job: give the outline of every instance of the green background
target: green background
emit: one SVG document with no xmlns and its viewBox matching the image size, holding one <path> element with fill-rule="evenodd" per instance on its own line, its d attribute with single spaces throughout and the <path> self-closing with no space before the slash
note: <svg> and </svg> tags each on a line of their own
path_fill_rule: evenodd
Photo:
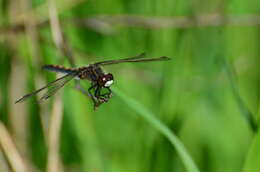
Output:
<svg viewBox="0 0 260 172">
<path fill-rule="evenodd" d="M 16 1 L 0 0 L 0 120 L 6 127 L 28 171 L 49 171 L 50 157 L 49 132 L 55 115 L 60 115 L 60 133 L 57 129 L 56 152 L 60 161 L 58 171 L 110 172 L 174 172 L 191 171 L 214 172 L 260 172 L 260 139 L 257 131 L 260 94 L 259 88 L 260 84 L 260 58 L 259 54 L 260 36 L 260 1 L 254 0 L 243 1 L 239 0 L 226 1 L 220 0 L 93 0 L 24 0 Z M 57 64 L 71 67 L 67 57 L 68 52 L 72 53 L 76 66 L 81 66 L 97 61 L 130 57 L 146 51 L 147 57 L 169 56 L 172 60 L 168 62 L 123 64 L 105 67 L 105 71 L 113 73 L 115 81 L 111 87 L 115 94 L 108 103 L 102 104 L 98 110 L 94 111 L 92 101 L 74 88 L 74 81 L 67 85 L 48 101 L 40 102 L 38 96 L 19 104 L 14 104 L 15 100 L 55 79 L 55 74 L 40 69 L 43 64 Z M 59 48 L 55 42 L 55 34 L 60 34 L 51 28 L 49 14 L 53 10 L 49 7 L 52 1 L 56 6 L 62 32 L 66 41 L 66 48 Z M 1 171 L 9 171 L 14 168 L 7 155 L 5 148 L 2 144 L 0 158 Z M 86 90 L 91 84 L 87 81 L 80 81 Z M 61 108 L 59 114 L 56 114 L 55 107 Z M 0 134 L 0 144 L 4 140 Z M 61 107 L 59 103 L 59 94 L 61 98 Z"/>
</svg>

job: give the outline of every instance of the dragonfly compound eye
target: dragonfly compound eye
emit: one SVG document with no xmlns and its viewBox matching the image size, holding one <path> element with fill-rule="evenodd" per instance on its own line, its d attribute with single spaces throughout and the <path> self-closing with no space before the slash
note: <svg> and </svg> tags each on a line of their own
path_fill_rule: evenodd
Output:
<svg viewBox="0 0 260 172">
<path fill-rule="evenodd" d="M 104 86 L 106 87 L 110 87 L 113 83 L 113 75 L 109 73 L 110 74 L 107 74 L 103 77 L 105 78 L 105 82 Z"/>
</svg>

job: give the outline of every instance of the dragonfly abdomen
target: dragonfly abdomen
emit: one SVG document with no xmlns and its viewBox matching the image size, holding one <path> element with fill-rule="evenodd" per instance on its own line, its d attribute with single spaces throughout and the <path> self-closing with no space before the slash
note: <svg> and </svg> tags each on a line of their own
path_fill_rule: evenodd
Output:
<svg viewBox="0 0 260 172">
<path fill-rule="evenodd" d="M 62 66 L 56 65 L 44 65 L 42 68 L 42 69 L 54 72 L 57 72 L 67 74 L 74 72 L 78 71 L 77 70 L 76 68 L 67 68 Z"/>
</svg>

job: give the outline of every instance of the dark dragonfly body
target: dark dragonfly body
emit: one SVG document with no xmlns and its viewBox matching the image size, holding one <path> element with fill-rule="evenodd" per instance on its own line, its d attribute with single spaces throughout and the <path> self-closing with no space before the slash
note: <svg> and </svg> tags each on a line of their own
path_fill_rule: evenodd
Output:
<svg viewBox="0 0 260 172">
<path fill-rule="evenodd" d="M 66 74 L 77 73 L 78 75 L 78 79 L 86 79 L 90 81 L 97 81 L 100 76 L 104 75 L 104 73 L 100 67 L 101 66 L 94 65 L 92 64 L 85 67 L 75 68 L 67 68 L 62 66 L 56 65 L 46 65 L 42 67 L 42 69 L 47 70 L 54 72 L 57 72 Z"/>
<path fill-rule="evenodd" d="M 145 54 L 143 53 L 133 57 L 123 59 L 103 61 L 92 64 L 78 68 L 66 68 L 61 66 L 55 65 L 46 65 L 42 67 L 45 70 L 62 73 L 65 75 L 49 83 L 45 86 L 35 91 L 24 96 L 15 102 L 18 103 L 23 101 L 30 97 L 43 91 L 43 90 L 47 90 L 40 99 L 47 99 L 54 94 L 67 83 L 72 79 L 87 80 L 91 81 L 91 86 L 88 90 L 88 94 L 91 98 L 94 103 L 94 107 L 98 107 L 101 104 L 108 101 L 112 97 L 112 93 L 109 87 L 113 84 L 114 79 L 112 74 L 108 73 L 107 75 L 102 69 L 101 66 L 108 65 L 116 64 L 126 62 L 142 62 L 163 61 L 171 59 L 164 56 L 157 58 L 144 58 Z M 101 93 L 102 88 L 108 90 L 104 93 Z M 93 95 L 92 90 L 95 90 Z"/>
</svg>

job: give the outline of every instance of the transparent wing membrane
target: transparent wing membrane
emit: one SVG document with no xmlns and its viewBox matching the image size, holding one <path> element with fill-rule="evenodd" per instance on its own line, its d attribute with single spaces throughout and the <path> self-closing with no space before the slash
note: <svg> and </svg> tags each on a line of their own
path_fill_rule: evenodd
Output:
<svg viewBox="0 0 260 172">
<path fill-rule="evenodd" d="M 49 83 L 45 86 L 33 92 L 23 96 L 23 97 L 19 99 L 14 103 L 19 103 L 24 101 L 33 96 L 43 91 L 46 91 L 40 99 L 43 100 L 43 99 L 47 99 L 51 96 L 53 95 L 61 88 L 67 83 L 74 78 L 78 74 L 76 73 L 70 73 L 55 80 Z"/>
<path fill-rule="evenodd" d="M 156 58 L 147 58 L 145 57 L 145 53 L 143 53 L 137 56 L 123 59 L 113 60 L 104 61 L 96 63 L 94 64 L 97 65 L 108 65 L 121 63 L 130 62 L 147 62 L 160 61 L 164 61 L 169 60 L 171 59 L 165 56 L 160 57 Z"/>
<path fill-rule="evenodd" d="M 45 100 L 52 96 L 53 95 L 61 88 L 67 83 L 72 80 L 75 76 L 71 75 L 67 75 L 69 76 L 63 79 L 58 82 L 56 82 L 52 85 L 49 88 L 46 93 L 45 92 L 41 98 L 39 99 L 44 100 Z"/>
</svg>

